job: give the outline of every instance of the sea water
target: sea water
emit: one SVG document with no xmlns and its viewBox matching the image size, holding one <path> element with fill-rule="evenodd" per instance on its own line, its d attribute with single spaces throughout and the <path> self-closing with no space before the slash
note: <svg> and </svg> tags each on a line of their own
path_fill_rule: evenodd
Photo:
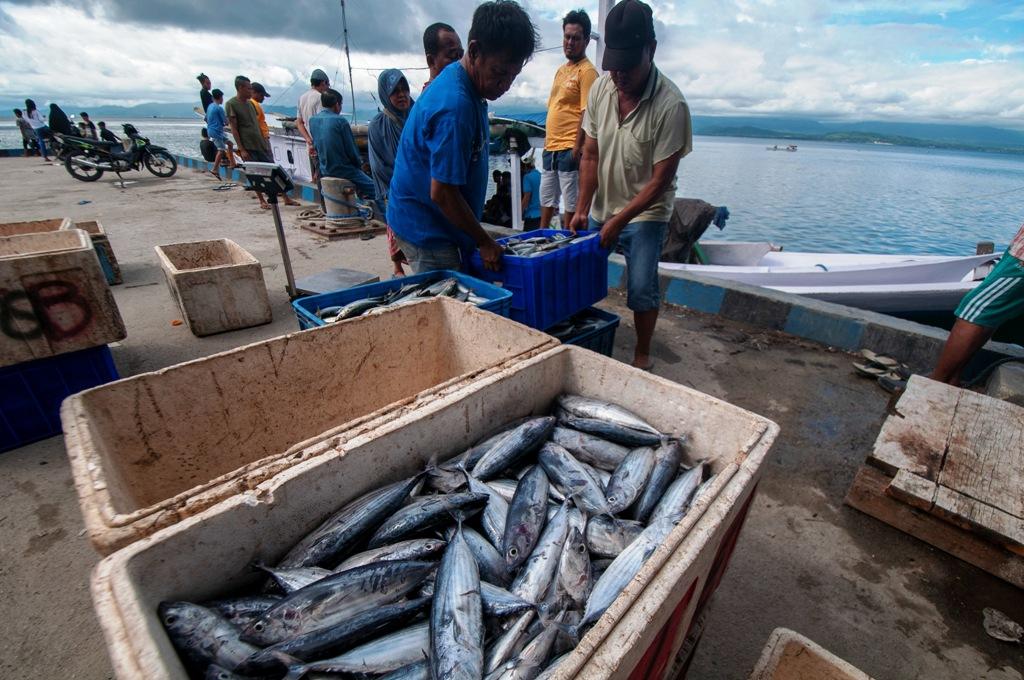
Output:
<svg viewBox="0 0 1024 680">
<path fill-rule="evenodd" d="M 798 152 L 770 151 L 767 147 L 791 143 L 787 140 L 712 137 L 695 137 L 692 152 L 680 163 L 677 196 L 699 198 L 717 206 L 727 206 L 731 215 L 724 232 L 710 226 L 705 239 L 771 241 L 789 250 L 887 253 L 972 254 L 978 241 L 995 241 L 997 252 L 1006 246 L 1024 220 L 1024 156 L 934 150 L 894 146 L 797 142 Z M 144 136 L 176 153 L 198 157 L 199 120 L 144 119 L 133 122 Z M 0 123 L 0 148 L 20 148 L 20 135 L 12 123 Z M 507 169 L 506 157 L 496 156 L 491 159 L 492 169 Z M 108 127 L 121 136 L 120 122 L 108 120 Z"/>
</svg>

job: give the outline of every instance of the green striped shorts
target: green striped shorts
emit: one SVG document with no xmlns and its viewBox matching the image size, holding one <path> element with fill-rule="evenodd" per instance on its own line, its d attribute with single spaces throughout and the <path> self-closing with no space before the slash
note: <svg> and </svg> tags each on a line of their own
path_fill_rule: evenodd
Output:
<svg viewBox="0 0 1024 680">
<path fill-rule="evenodd" d="M 1024 262 L 1013 257 L 1007 251 L 983 282 L 964 297 L 955 313 L 956 317 L 968 322 L 988 328 L 997 328 L 1006 322 L 1024 314 Z"/>
</svg>

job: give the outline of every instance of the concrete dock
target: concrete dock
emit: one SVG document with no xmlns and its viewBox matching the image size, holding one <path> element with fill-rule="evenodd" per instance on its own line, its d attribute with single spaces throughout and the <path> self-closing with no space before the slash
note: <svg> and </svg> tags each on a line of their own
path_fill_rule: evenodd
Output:
<svg viewBox="0 0 1024 680">
<path fill-rule="evenodd" d="M 688 678 L 700 680 L 746 679 L 771 631 L 780 625 L 797 630 L 879 680 L 908 678 L 1012 680 L 1024 678 L 1024 648 L 988 638 L 982 627 L 982 608 L 995 607 L 1024 624 L 1024 592 L 844 505 L 842 499 L 884 420 L 889 395 L 851 370 L 853 356 L 778 332 L 670 305 L 661 318 L 655 343 L 656 373 L 771 418 L 782 427 L 730 567 L 713 602 Z M 62 217 L 101 220 L 122 268 L 125 283 L 112 289 L 129 333 L 112 351 L 122 376 L 146 372 L 298 329 L 284 287 L 285 279 L 271 217 L 241 187 L 219 192 L 212 177 L 186 169 L 167 181 L 142 173 L 129 173 L 123 190 L 111 176 L 89 185 L 70 178 L 63 168 L 32 159 L 0 159 L 0 216 L 7 221 Z M 88 577 L 97 557 L 86 540 L 61 437 L 55 437 L 0 455 L 0 673 L 0 677 L 112 678 L 112 674 L 89 596 Z M 201 338 L 191 335 L 167 290 L 153 247 L 161 244 L 210 238 L 230 238 L 262 262 L 274 319 L 268 325 Z M 282 208 L 297 277 L 340 266 L 390 276 L 385 238 L 327 242 L 291 225 L 297 208 Z M 602 306 L 623 316 L 615 347 L 616 359 L 629 357 L 634 333 L 623 299 L 616 292 Z"/>
</svg>

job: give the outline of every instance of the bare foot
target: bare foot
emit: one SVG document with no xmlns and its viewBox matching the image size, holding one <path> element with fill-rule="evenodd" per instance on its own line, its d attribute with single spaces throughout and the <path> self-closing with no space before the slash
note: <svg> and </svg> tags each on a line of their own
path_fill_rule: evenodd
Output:
<svg viewBox="0 0 1024 680">
<path fill-rule="evenodd" d="M 643 354 L 635 354 L 634 359 L 631 365 L 645 371 L 650 371 L 654 366 L 654 360 L 649 355 Z"/>
<path fill-rule="evenodd" d="M 284 202 L 285 206 L 299 206 L 302 204 L 286 196 Z"/>
<path fill-rule="evenodd" d="M 260 208 L 264 210 L 270 210 L 271 206 L 267 203 L 263 201 L 260 205 Z"/>
</svg>

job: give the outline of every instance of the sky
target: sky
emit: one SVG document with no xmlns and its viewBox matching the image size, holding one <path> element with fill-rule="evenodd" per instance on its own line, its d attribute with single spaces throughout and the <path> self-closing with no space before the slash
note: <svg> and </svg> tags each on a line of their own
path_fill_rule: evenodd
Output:
<svg viewBox="0 0 1024 680">
<path fill-rule="evenodd" d="M 656 65 L 680 87 L 695 115 L 794 115 L 826 120 L 876 120 L 981 124 L 1024 129 L 1024 2 L 948 0 L 652 0 L 658 41 Z M 338 0 L 0 0 L 0 103 L 10 105 L 31 95 L 38 103 L 54 101 L 85 105 L 199 101 L 195 75 L 203 70 L 226 92 L 237 73 L 262 82 L 272 94 L 271 104 L 293 105 L 314 67 L 323 68 L 349 99 L 341 40 L 341 12 Z M 357 114 L 363 120 L 375 111 L 376 76 L 383 67 L 402 67 L 416 92 L 426 77 L 421 47 L 422 28 L 437 19 L 454 25 L 465 41 L 476 0 L 346 0 Z M 597 0 L 525 0 L 523 4 L 539 28 L 543 50 L 532 58 L 508 94 L 494 104 L 496 110 L 543 110 L 554 72 L 562 62 L 560 16 L 579 5 L 596 17 Z"/>
</svg>

